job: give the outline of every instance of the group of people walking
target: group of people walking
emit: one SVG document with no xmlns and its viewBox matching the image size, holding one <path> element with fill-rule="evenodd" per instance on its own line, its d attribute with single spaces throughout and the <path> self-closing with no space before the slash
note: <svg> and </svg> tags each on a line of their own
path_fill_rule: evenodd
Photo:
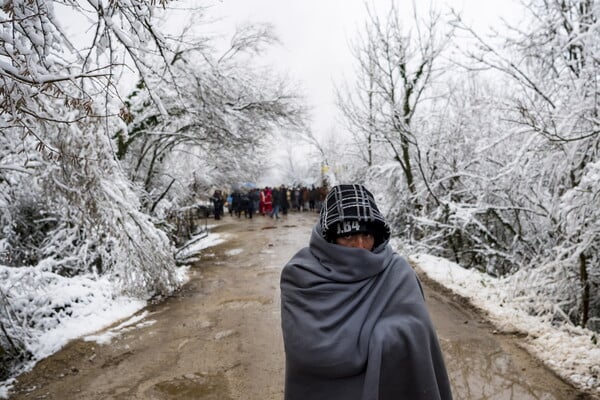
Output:
<svg viewBox="0 0 600 400">
<path fill-rule="evenodd" d="M 216 190 L 211 198 L 214 208 L 214 216 L 217 220 L 223 217 L 225 206 L 231 216 L 251 218 L 256 214 L 264 216 L 268 216 L 276 219 L 280 218 L 280 214 L 286 215 L 290 210 L 299 211 L 319 211 L 327 193 L 327 188 L 313 186 L 309 188 L 304 186 L 297 186 L 288 188 L 285 184 L 280 186 L 248 189 L 234 189 L 230 194 L 223 194 L 221 190 Z"/>
</svg>

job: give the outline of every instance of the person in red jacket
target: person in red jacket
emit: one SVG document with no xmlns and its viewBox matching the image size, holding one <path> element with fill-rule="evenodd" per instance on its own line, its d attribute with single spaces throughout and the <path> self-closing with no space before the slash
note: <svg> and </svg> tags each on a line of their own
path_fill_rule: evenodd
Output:
<svg viewBox="0 0 600 400">
<path fill-rule="evenodd" d="M 264 204 L 263 202 L 264 209 L 264 215 L 271 215 L 273 208 L 273 206 L 272 191 L 270 187 L 266 187 L 264 191 Z"/>
</svg>

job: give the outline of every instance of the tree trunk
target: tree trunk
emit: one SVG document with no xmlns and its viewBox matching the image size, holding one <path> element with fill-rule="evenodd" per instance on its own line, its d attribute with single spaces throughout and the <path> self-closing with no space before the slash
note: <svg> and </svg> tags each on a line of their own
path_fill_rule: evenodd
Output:
<svg viewBox="0 0 600 400">
<path fill-rule="evenodd" d="M 582 289 L 581 309 L 580 322 L 580 326 L 585 328 L 588 322 L 589 316 L 589 309 L 590 295 L 589 291 L 590 285 L 588 277 L 587 268 L 587 258 L 582 252 L 579 257 L 580 265 L 580 278 Z"/>
</svg>

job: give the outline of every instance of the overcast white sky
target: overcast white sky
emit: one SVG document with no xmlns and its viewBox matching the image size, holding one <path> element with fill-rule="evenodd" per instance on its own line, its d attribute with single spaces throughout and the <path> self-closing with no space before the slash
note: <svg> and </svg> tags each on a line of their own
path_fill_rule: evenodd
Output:
<svg viewBox="0 0 600 400">
<path fill-rule="evenodd" d="M 334 85 L 352 73 L 353 63 L 350 47 L 350 42 L 355 39 L 366 17 L 365 0 L 214 0 L 211 15 L 223 17 L 226 25 L 232 29 L 237 24 L 248 22 L 269 22 L 273 24 L 282 43 L 280 47 L 271 53 L 275 60 L 275 67 L 288 72 L 293 77 L 301 81 L 314 112 L 313 130 L 318 135 L 335 128 Z M 509 18 L 515 11 L 515 0 L 431 0 L 432 5 L 444 12 L 450 7 L 462 12 L 464 19 L 477 29 L 485 29 L 491 25 L 497 25 L 500 17 Z M 397 0 L 400 10 L 407 9 L 406 20 L 410 22 L 412 0 Z M 389 0 L 372 1 L 380 10 L 387 11 L 390 4 Z M 420 9 L 430 2 L 420 0 L 415 2 Z"/>
<path fill-rule="evenodd" d="M 337 137 L 344 132 L 335 103 L 335 87 L 344 81 L 352 82 L 351 76 L 354 70 L 354 60 L 351 50 L 351 44 L 362 30 L 366 17 L 366 2 L 362 0 L 211 0 L 210 16 L 223 18 L 218 30 L 225 34 L 232 33 L 236 25 L 251 22 L 268 22 L 274 25 L 277 35 L 281 41 L 281 45 L 269 52 L 269 56 L 274 68 L 288 74 L 292 79 L 297 80 L 303 89 L 312 112 L 312 133 L 319 138 L 328 137 L 332 132 Z M 517 17 L 517 0 L 396 0 L 399 10 L 406 10 L 406 16 L 401 19 L 410 24 L 412 20 L 412 3 L 416 3 L 422 18 L 428 3 L 445 14 L 452 8 L 461 13 L 464 21 L 481 33 L 486 32 L 490 26 L 501 26 L 501 18 L 509 19 Z M 273 185 L 282 183 L 279 174 L 282 166 L 276 166 L 263 180 L 262 185 Z M 374 4 L 380 13 L 388 12 L 391 0 L 370 0 L 370 8 Z M 286 154 L 284 149 L 274 149 L 272 154 L 279 154 L 280 163 L 286 163 L 291 154 Z M 294 151 L 300 159 L 304 159 L 306 152 L 301 150 L 301 144 L 295 144 Z"/>
</svg>

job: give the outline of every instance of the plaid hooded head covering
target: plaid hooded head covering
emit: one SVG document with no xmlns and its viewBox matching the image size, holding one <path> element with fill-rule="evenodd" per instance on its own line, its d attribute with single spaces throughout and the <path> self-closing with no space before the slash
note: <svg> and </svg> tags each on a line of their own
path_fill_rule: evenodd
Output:
<svg viewBox="0 0 600 400">
<path fill-rule="evenodd" d="M 373 194 L 363 186 L 358 184 L 344 184 L 335 186 L 330 190 L 324 202 L 320 212 L 320 225 L 323 237 L 329 241 L 333 241 L 338 236 L 355 233 L 368 232 L 373 234 L 375 238 L 375 247 L 389 239 L 390 235 L 390 228 L 377 206 Z"/>
</svg>

